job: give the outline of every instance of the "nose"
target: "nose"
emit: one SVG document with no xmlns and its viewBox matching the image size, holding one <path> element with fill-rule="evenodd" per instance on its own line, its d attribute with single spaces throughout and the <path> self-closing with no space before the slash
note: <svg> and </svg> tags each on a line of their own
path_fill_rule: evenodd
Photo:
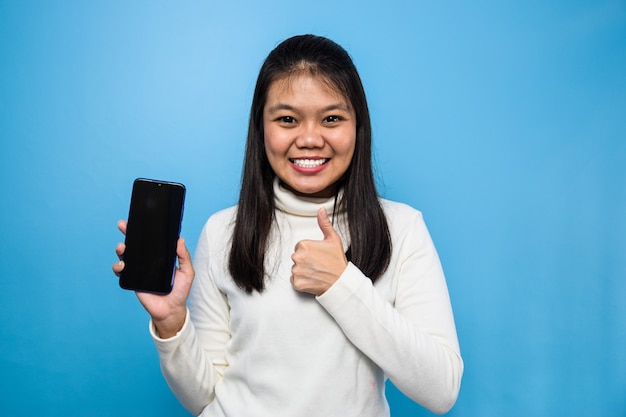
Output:
<svg viewBox="0 0 626 417">
<path fill-rule="evenodd" d="M 300 130 L 296 139 L 295 143 L 298 148 L 322 148 L 324 145 L 324 138 L 322 132 L 322 127 L 315 123 L 305 123 Z"/>
</svg>

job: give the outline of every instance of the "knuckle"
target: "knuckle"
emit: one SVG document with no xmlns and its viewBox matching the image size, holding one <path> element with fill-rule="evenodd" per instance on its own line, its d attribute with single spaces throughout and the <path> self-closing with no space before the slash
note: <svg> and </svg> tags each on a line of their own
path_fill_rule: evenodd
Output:
<svg viewBox="0 0 626 417">
<path fill-rule="evenodd" d="M 303 251 L 299 251 L 292 254 L 291 258 L 295 265 L 303 262 L 305 257 L 305 253 L 301 252 Z"/>
</svg>

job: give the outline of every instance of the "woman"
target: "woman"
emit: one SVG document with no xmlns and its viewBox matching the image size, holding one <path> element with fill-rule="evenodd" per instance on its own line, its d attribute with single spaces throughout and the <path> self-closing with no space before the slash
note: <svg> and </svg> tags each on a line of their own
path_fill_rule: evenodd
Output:
<svg viewBox="0 0 626 417">
<path fill-rule="evenodd" d="M 193 266 L 182 238 L 178 246 L 179 265 L 173 291 L 168 296 L 136 293 L 151 317 L 151 332 L 159 353 L 163 374 L 177 397 L 190 412 L 207 416 L 389 416 L 384 390 L 386 377 L 416 402 L 440 414 L 449 410 L 457 399 L 463 368 L 448 293 L 440 263 L 420 212 L 402 204 L 378 198 L 371 167 L 371 132 L 368 108 L 359 76 L 347 52 L 329 39 L 305 35 L 287 39 L 271 52 L 261 68 L 253 98 L 239 204 L 211 216 L 200 235 Z M 123 261 L 113 265 L 117 275 L 123 268 Z M 123 255 L 124 244 L 117 245 L 117 255 Z M 120 222 L 120 229 L 125 232 L 126 222 Z"/>
</svg>

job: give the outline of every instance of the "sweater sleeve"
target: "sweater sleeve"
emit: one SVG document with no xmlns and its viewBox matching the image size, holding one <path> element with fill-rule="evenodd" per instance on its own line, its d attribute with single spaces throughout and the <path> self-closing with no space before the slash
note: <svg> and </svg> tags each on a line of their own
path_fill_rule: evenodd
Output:
<svg viewBox="0 0 626 417">
<path fill-rule="evenodd" d="M 200 237 L 194 258 L 195 277 L 188 301 L 189 308 L 184 326 L 178 334 L 168 339 L 160 339 L 151 324 L 151 332 L 159 354 L 162 372 L 168 384 L 183 406 L 194 415 L 198 415 L 214 398 L 215 385 L 222 376 L 228 364 L 225 355 L 225 346 L 230 337 L 228 322 L 228 308 L 225 297 L 219 290 L 210 273 L 208 228 L 205 226 Z"/>
<path fill-rule="evenodd" d="M 383 370 L 390 379 L 405 395 L 434 412 L 445 413 L 453 406 L 458 395 L 463 368 L 447 287 L 438 256 L 420 213 L 416 212 L 402 237 L 394 242 L 395 259 L 388 272 L 395 275 L 389 278 L 396 281 L 394 303 L 388 302 L 366 276 L 354 265 L 350 263 L 340 279 L 328 290 L 317 299 L 333 317 L 350 341 Z"/>
</svg>

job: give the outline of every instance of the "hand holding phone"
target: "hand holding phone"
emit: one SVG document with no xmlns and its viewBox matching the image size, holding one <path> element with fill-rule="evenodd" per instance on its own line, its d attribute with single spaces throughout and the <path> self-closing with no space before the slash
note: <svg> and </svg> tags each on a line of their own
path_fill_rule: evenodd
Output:
<svg viewBox="0 0 626 417">
<path fill-rule="evenodd" d="M 179 268 L 175 268 L 175 259 L 173 268 L 175 277 L 169 293 L 157 291 L 148 291 L 140 289 L 134 290 L 137 297 L 150 316 L 159 336 L 163 338 L 173 337 L 183 326 L 187 313 L 186 302 L 195 275 L 189 252 L 183 238 L 178 238 L 175 244 L 175 253 L 174 258 L 178 258 Z M 117 277 L 125 276 L 124 280 L 128 279 L 130 275 L 124 273 L 128 260 L 127 249 L 128 237 L 125 243 L 119 243 L 115 250 L 120 261 L 113 264 L 113 271 Z M 129 222 L 121 219 L 118 223 L 118 229 L 127 236 Z M 134 184 L 132 201 L 145 200 L 139 191 L 135 196 Z M 144 287 L 144 285 L 131 285 L 121 279 L 119 284 L 123 287 Z M 181 204 L 180 216 L 165 216 L 170 218 L 182 218 L 182 201 Z M 138 182 L 142 183 L 149 180 L 139 179 Z M 135 211 L 131 202 L 131 212 Z M 178 230 L 180 230 L 180 219 L 179 220 Z M 131 235 L 131 247 L 133 240 Z M 172 282 L 165 279 L 164 282 Z M 175 206 L 180 205 L 176 202 Z M 162 276 L 170 276 L 166 274 Z"/>
<path fill-rule="evenodd" d="M 173 288 L 169 294 L 157 294 L 148 292 L 136 291 L 136 295 L 142 305 L 150 315 L 159 336 L 164 339 L 176 335 L 183 327 L 187 314 L 186 303 L 195 274 L 192 263 L 191 256 L 183 238 L 179 238 L 177 246 L 177 254 L 179 266 L 176 270 Z M 120 261 L 112 265 L 113 272 L 119 277 L 124 268 L 124 262 Z M 122 259 L 125 251 L 125 243 L 119 243 L 115 250 L 118 258 Z M 118 228 L 125 236 L 127 228 L 127 220 L 119 220 Z"/>
</svg>

